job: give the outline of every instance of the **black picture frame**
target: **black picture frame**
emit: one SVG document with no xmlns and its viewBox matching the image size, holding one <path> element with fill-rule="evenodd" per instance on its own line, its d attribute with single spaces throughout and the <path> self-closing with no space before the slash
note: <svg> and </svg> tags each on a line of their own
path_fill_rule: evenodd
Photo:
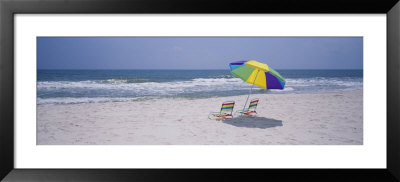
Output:
<svg viewBox="0 0 400 182">
<path fill-rule="evenodd" d="M 165 180 L 176 181 L 216 181 L 225 180 L 229 178 L 246 181 L 262 180 L 275 181 L 400 181 L 400 154 L 399 147 L 400 139 L 399 110 L 400 44 L 399 28 L 400 4 L 397 0 L 380 1 L 342 0 L 327 0 L 323 1 L 313 0 L 294 1 L 290 0 L 268 0 L 264 1 L 258 0 L 221 0 L 217 1 L 207 0 L 171 0 L 167 1 L 159 0 L 121 0 L 117 1 L 109 0 L 101 0 L 97 1 L 89 0 L 0 0 L 0 104 L 0 179 L 7 181 L 157 181 Z M 198 13 L 202 14 L 209 13 L 232 13 L 236 14 L 263 13 L 381 13 L 387 15 L 387 169 L 381 169 L 85 169 L 14 169 L 14 15 L 19 13 L 23 14 L 40 13 L 69 13 L 73 14 L 102 13 Z"/>
</svg>

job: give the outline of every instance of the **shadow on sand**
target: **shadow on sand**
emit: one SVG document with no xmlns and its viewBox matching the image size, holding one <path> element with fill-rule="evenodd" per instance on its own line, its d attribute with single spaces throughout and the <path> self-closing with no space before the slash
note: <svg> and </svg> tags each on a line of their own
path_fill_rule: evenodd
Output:
<svg viewBox="0 0 400 182">
<path fill-rule="evenodd" d="M 243 116 L 241 117 L 235 117 L 237 118 L 223 120 L 223 123 L 232 125 L 238 127 L 256 128 L 260 128 L 262 129 L 275 127 L 279 126 L 283 126 L 282 121 L 283 120 L 278 120 L 269 118 L 261 117 L 247 117 Z"/>
</svg>

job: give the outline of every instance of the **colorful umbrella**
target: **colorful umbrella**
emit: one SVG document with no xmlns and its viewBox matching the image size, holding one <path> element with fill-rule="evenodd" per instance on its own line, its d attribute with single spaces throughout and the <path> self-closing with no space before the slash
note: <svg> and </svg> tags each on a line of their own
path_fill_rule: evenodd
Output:
<svg viewBox="0 0 400 182">
<path fill-rule="evenodd" d="M 230 69 L 233 74 L 241 79 L 246 82 L 252 84 L 252 86 L 250 90 L 250 94 L 248 95 L 243 111 L 245 108 L 254 84 L 262 88 L 267 89 L 284 89 L 285 83 L 285 79 L 276 71 L 270 67 L 266 64 L 253 60 L 248 61 L 241 61 L 230 63 Z"/>
</svg>

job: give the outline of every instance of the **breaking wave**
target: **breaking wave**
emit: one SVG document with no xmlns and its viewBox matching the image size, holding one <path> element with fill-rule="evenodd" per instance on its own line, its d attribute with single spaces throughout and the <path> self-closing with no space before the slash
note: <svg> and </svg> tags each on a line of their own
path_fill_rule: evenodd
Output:
<svg viewBox="0 0 400 182">
<path fill-rule="evenodd" d="M 248 94 L 251 85 L 243 82 L 242 80 L 231 75 L 222 75 L 211 78 L 197 78 L 188 80 L 178 81 L 156 82 L 149 79 L 114 79 L 96 80 L 74 81 L 38 81 L 37 86 L 38 93 L 37 98 L 38 104 L 62 104 L 81 103 L 104 102 L 118 102 L 136 100 L 142 98 L 179 97 L 203 97 L 224 96 Z M 353 90 L 358 90 L 363 88 L 363 78 L 343 77 L 338 78 L 320 77 L 314 78 L 290 78 L 286 79 L 286 85 L 284 90 L 264 90 L 255 86 L 253 88 L 254 93 L 273 93 L 277 94 L 292 93 L 317 92 Z"/>
</svg>

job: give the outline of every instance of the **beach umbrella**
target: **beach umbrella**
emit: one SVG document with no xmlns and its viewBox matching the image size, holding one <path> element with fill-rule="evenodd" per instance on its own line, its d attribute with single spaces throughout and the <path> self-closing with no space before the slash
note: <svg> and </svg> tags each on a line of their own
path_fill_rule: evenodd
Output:
<svg viewBox="0 0 400 182">
<path fill-rule="evenodd" d="M 253 60 L 247 61 L 241 61 L 233 62 L 229 64 L 231 72 L 233 74 L 247 83 L 252 84 L 250 91 L 245 104 L 243 110 L 245 109 L 247 102 L 251 94 L 253 86 L 255 85 L 265 89 L 284 89 L 285 83 L 285 79 L 276 71 L 270 67 L 266 64 Z"/>
</svg>

